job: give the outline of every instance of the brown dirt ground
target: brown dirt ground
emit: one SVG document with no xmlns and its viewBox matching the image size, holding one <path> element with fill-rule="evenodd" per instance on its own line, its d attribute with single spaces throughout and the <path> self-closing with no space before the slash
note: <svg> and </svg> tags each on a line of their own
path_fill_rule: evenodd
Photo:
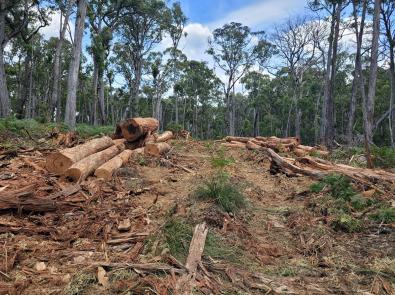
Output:
<svg viewBox="0 0 395 295">
<path fill-rule="evenodd" d="M 210 202 L 197 201 L 192 194 L 195 188 L 214 171 L 209 160 L 216 147 L 212 143 L 191 141 L 172 141 L 173 149 L 167 157 L 172 163 L 184 166 L 196 172 L 190 173 L 175 167 L 168 167 L 158 159 L 142 158 L 133 160 L 109 182 L 91 178 L 81 185 L 82 190 L 72 195 L 55 199 L 73 202 L 76 207 L 66 210 L 60 206 L 56 211 L 39 214 L 26 212 L 22 209 L 11 211 L 0 211 L 0 294 L 172 294 L 168 287 L 175 280 L 173 275 L 137 273 L 129 270 L 117 273 L 118 277 L 112 280 L 109 286 L 103 287 L 96 280 L 98 262 L 143 263 L 164 261 L 165 254 L 160 239 L 155 240 L 167 220 L 176 216 L 196 223 L 205 220 L 209 225 L 209 230 L 222 237 L 225 241 L 241 250 L 238 264 L 231 261 L 215 261 L 209 257 L 204 257 L 213 286 L 203 285 L 193 292 L 197 294 L 395 294 L 395 232 L 392 227 L 382 234 L 377 226 L 371 225 L 359 233 L 347 233 L 335 230 L 329 225 L 331 217 L 322 213 L 313 195 L 307 192 L 312 180 L 306 177 L 289 178 L 284 175 L 269 175 L 269 161 L 264 157 L 251 151 L 230 149 L 226 150 L 227 157 L 234 157 L 235 163 L 226 168 L 235 182 L 242 189 L 248 200 L 247 208 L 232 216 L 222 213 Z M 13 158 L 0 159 L 0 189 L 5 191 L 34 184 L 36 196 L 44 197 L 71 184 L 65 179 L 52 175 L 29 164 L 33 163 L 43 167 L 46 152 L 31 151 Z M 117 231 L 118 222 L 129 217 L 132 229 L 125 234 Z M 74 290 L 70 286 L 84 280 L 88 287 Z M 110 243 L 115 239 L 132 237 L 129 241 L 117 244 Z M 224 230 L 224 219 L 229 220 Z M 112 271 L 106 267 L 107 275 Z"/>
</svg>

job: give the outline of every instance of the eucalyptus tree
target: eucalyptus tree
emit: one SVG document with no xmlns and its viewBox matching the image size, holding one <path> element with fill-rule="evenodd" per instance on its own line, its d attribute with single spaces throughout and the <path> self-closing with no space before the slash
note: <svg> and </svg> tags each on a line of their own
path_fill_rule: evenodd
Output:
<svg viewBox="0 0 395 295">
<path fill-rule="evenodd" d="M 59 97 L 60 93 L 60 85 L 62 66 L 61 56 L 66 32 L 69 24 L 69 20 L 72 13 L 73 7 L 75 3 L 75 0 L 65 0 L 63 1 L 59 1 L 58 6 L 61 13 L 60 18 L 59 39 L 57 40 L 56 47 L 53 64 L 53 70 L 51 95 L 48 108 L 47 120 L 51 120 L 53 116 L 60 122 L 60 114 L 61 114 Z M 54 112 L 56 108 L 56 113 Z"/>
<path fill-rule="evenodd" d="M 295 136 L 300 138 L 301 134 L 301 130 L 302 110 L 299 103 L 303 95 L 303 90 L 305 82 L 304 76 L 305 72 L 315 65 L 320 58 L 320 54 L 317 48 L 318 39 L 322 37 L 320 34 L 319 28 L 316 23 L 305 18 L 293 18 L 286 21 L 282 26 L 276 27 L 272 42 L 276 47 L 278 55 L 282 61 L 281 65 L 285 66 L 285 70 L 287 71 L 291 85 L 290 89 L 292 93 L 292 103 L 289 108 L 287 122 L 287 126 L 285 136 L 288 136 L 290 131 L 290 123 L 292 114 L 294 118 Z"/>
<path fill-rule="evenodd" d="M 264 32 L 252 32 L 250 28 L 239 23 L 231 22 L 230 24 L 226 24 L 222 27 L 214 30 L 213 37 L 209 39 L 209 48 L 207 51 L 213 58 L 215 65 L 225 72 L 227 80 L 223 85 L 224 94 L 227 107 L 229 134 L 235 136 L 235 101 L 234 99 L 235 85 L 241 78 L 258 60 L 262 61 L 267 58 L 270 51 L 267 50 L 268 43 L 264 40 Z"/>
<path fill-rule="evenodd" d="M 389 70 L 388 70 L 390 82 L 390 87 L 391 91 L 390 98 L 389 109 L 386 116 L 388 116 L 389 120 L 390 137 L 392 146 L 395 147 L 395 2 L 388 0 L 383 0 L 381 6 L 381 12 L 382 20 L 384 28 L 384 35 L 386 40 L 385 45 L 385 53 L 389 61 Z"/>
<path fill-rule="evenodd" d="M 82 41 L 85 25 L 86 12 L 87 8 L 87 4 L 86 0 L 78 0 L 77 10 L 77 14 L 75 24 L 74 40 L 72 52 L 72 56 L 71 61 L 69 67 L 67 87 L 67 96 L 65 114 L 65 124 L 74 130 L 76 121 L 76 103 L 77 99 L 78 77 L 80 65 L 82 46 Z"/>
<path fill-rule="evenodd" d="M 373 27 L 371 49 L 370 64 L 369 73 L 368 92 L 363 103 L 363 110 L 364 132 L 365 145 L 367 158 L 367 163 L 369 168 L 372 168 L 372 162 L 370 154 L 370 144 L 373 143 L 373 132 L 374 108 L 376 89 L 378 62 L 379 37 L 380 33 L 380 12 L 381 0 L 375 0 L 374 2 L 373 23 Z"/>
<path fill-rule="evenodd" d="M 128 6 L 133 5 L 127 0 L 91 0 L 88 5 L 87 14 L 90 26 L 91 38 L 91 44 L 90 49 L 92 56 L 94 66 L 92 84 L 94 108 L 93 117 L 93 122 L 96 126 L 99 121 L 99 112 L 100 114 L 100 122 L 104 125 L 106 118 L 104 92 L 104 74 L 107 61 L 110 52 L 111 42 L 113 38 L 113 32 L 121 22 L 123 17 L 122 13 L 126 12 Z"/>
<path fill-rule="evenodd" d="M 219 102 L 215 100 L 220 97 L 220 92 L 221 82 L 212 69 L 209 69 L 206 63 L 193 60 L 184 62 L 184 69 L 181 78 L 176 87 L 178 92 L 181 93 L 184 99 L 183 104 L 183 127 L 186 128 L 190 127 L 193 134 L 197 136 L 201 136 L 205 133 L 210 133 L 213 117 L 216 114 L 210 114 L 206 111 L 209 110 L 211 105 L 217 106 Z"/>
<path fill-rule="evenodd" d="M 4 58 L 4 52 L 5 48 L 10 41 L 19 36 L 27 43 L 39 30 L 41 28 L 48 25 L 48 15 L 47 17 L 48 7 L 44 6 L 44 1 L 18 0 L 0 0 L 0 117 L 8 116 L 11 112 L 11 105 L 10 98 L 7 86 Z"/>
<path fill-rule="evenodd" d="M 327 51 L 327 57 L 325 74 L 324 89 L 320 130 L 320 143 L 330 147 L 333 145 L 335 137 L 335 124 L 334 119 L 335 115 L 334 104 L 334 91 L 335 83 L 338 48 L 340 33 L 341 14 L 348 4 L 348 0 L 313 0 L 309 1 L 310 8 L 314 11 L 324 11 L 330 16 L 330 31 L 328 37 L 329 45 Z"/>
<path fill-rule="evenodd" d="M 356 51 L 355 56 L 354 75 L 352 85 L 352 90 L 350 98 L 348 116 L 348 121 L 346 134 L 347 142 L 350 146 L 353 142 L 353 130 L 354 126 L 358 89 L 363 102 L 366 96 L 365 91 L 365 86 L 362 69 L 362 43 L 364 34 L 365 22 L 368 5 L 368 0 L 352 0 L 353 10 L 352 14 L 354 22 L 353 27 L 355 31 L 356 41 Z"/>
<path fill-rule="evenodd" d="M 144 64 L 149 54 L 154 48 L 158 44 L 162 41 L 166 28 L 169 13 L 169 9 L 164 1 L 160 0 L 134 0 L 127 8 L 122 19 L 122 26 L 118 27 L 117 32 L 119 40 L 116 45 L 116 52 L 120 60 L 127 61 L 130 65 L 130 70 L 133 77 L 129 86 L 130 90 L 130 94 L 127 107 L 124 113 L 124 117 L 133 115 L 138 117 L 139 96 Z"/>
</svg>

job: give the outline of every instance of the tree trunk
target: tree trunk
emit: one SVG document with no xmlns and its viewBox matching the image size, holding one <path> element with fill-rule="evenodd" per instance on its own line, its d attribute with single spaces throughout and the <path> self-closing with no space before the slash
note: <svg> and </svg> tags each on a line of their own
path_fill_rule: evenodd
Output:
<svg viewBox="0 0 395 295">
<path fill-rule="evenodd" d="M 98 99 L 100 115 L 100 121 L 102 125 L 104 125 L 106 121 L 105 103 L 104 82 L 103 71 L 99 71 L 98 91 Z"/>
<path fill-rule="evenodd" d="M 94 65 L 92 81 L 93 105 L 93 112 L 92 117 L 93 121 L 93 125 L 96 126 L 98 125 L 98 73 L 99 71 L 97 62 L 94 55 L 93 56 L 93 67 Z"/>
<path fill-rule="evenodd" d="M 353 8 L 354 24 L 356 31 L 357 47 L 356 52 L 354 77 L 352 87 L 352 93 L 350 98 L 349 111 L 349 118 L 347 128 L 347 142 L 350 146 L 352 144 L 353 136 L 353 130 L 355 115 L 357 96 L 358 85 L 360 85 L 360 80 L 362 79 L 361 66 L 362 68 L 361 61 L 361 52 L 365 21 L 366 12 L 367 6 L 367 1 L 365 0 L 362 3 L 362 12 L 360 22 L 360 27 L 358 31 L 358 23 L 359 21 L 357 13 L 357 3 L 353 1 Z"/>
<path fill-rule="evenodd" d="M 86 14 L 87 6 L 86 0 L 78 0 L 77 16 L 76 21 L 72 57 L 70 62 L 68 82 L 67 89 L 67 97 L 65 115 L 65 122 L 70 128 L 74 129 L 76 121 L 76 101 L 77 97 L 78 77 L 80 64 L 82 40 L 84 31 L 85 18 Z"/>
<path fill-rule="evenodd" d="M 324 93 L 322 106 L 322 110 L 320 130 L 320 140 L 321 144 L 326 145 L 328 144 L 328 138 L 327 129 L 329 125 L 328 110 L 331 98 L 330 99 L 331 93 L 331 71 L 333 51 L 334 36 L 336 21 L 336 17 L 335 15 L 337 10 L 336 8 L 336 4 L 333 4 L 331 24 L 330 32 L 328 40 L 329 40 L 329 43 L 326 66 L 326 70 L 324 86 Z"/>
<path fill-rule="evenodd" d="M 52 121 L 52 118 L 54 114 L 55 107 L 57 106 L 55 117 L 57 118 L 59 117 L 58 113 L 60 112 L 58 100 L 60 100 L 59 96 L 60 90 L 61 75 L 60 77 L 61 69 L 61 59 L 62 47 L 66 32 L 69 21 L 69 19 L 75 0 L 68 0 L 67 7 L 64 13 L 64 20 L 60 30 L 60 34 L 59 39 L 56 45 L 55 56 L 54 55 L 53 76 L 52 91 L 49 108 L 48 115 L 48 121 Z"/>
<path fill-rule="evenodd" d="M 11 104 L 8 90 L 7 86 L 5 69 L 4 60 L 4 49 L 6 45 L 5 34 L 5 20 L 6 12 L 5 8 L 6 2 L 4 1 L 0 1 L 0 117 L 6 117 L 10 115 L 11 111 Z"/>
<path fill-rule="evenodd" d="M 375 0 L 374 4 L 373 27 L 372 43 L 370 65 L 368 93 L 366 98 L 364 102 L 363 110 L 365 146 L 366 150 L 367 162 L 369 168 L 372 168 L 372 163 L 370 155 L 370 145 L 373 141 L 373 130 L 374 108 L 374 104 L 376 88 L 377 72 L 378 64 L 377 66 L 379 41 L 380 27 L 380 10 L 381 0 Z"/>
</svg>

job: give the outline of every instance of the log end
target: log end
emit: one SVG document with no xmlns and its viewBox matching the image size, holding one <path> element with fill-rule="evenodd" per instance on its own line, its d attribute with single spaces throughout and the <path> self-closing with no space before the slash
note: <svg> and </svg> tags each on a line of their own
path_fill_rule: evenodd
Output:
<svg viewBox="0 0 395 295">
<path fill-rule="evenodd" d="M 58 174 L 64 174 L 68 168 L 72 166 L 73 165 L 73 161 L 71 159 L 64 155 L 59 152 L 55 152 L 47 156 L 45 168 L 50 172 Z"/>
<path fill-rule="evenodd" d="M 81 178 L 82 174 L 80 169 L 70 167 L 66 172 L 66 177 L 70 178 L 71 179 L 76 182 L 78 182 Z"/>
</svg>

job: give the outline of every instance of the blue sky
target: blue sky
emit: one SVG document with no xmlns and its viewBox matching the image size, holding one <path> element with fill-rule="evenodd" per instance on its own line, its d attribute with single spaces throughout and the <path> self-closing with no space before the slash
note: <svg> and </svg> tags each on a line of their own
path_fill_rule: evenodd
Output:
<svg viewBox="0 0 395 295">
<path fill-rule="evenodd" d="M 307 0 L 178 0 L 181 4 L 183 10 L 188 19 L 185 31 L 189 35 L 180 42 L 180 48 L 190 60 L 206 61 L 210 65 L 212 65 L 212 58 L 205 53 L 208 45 L 207 41 L 214 29 L 220 27 L 229 22 L 239 22 L 252 28 L 252 30 L 265 30 L 269 35 L 276 24 L 280 24 L 286 19 L 291 16 L 305 14 Z M 59 20 L 59 15 L 55 14 L 52 18 L 51 24 L 40 32 L 47 38 L 54 36 L 58 36 Z M 170 40 L 166 37 L 157 49 L 164 49 L 170 46 Z M 89 34 L 85 33 L 83 45 L 85 51 L 90 42 Z M 216 70 L 218 76 L 223 80 L 224 76 L 220 71 Z M 74 23 L 72 18 L 70 25 L 73 31 Z M 165 0 L 171 5 L 175 0 Z M 117 84 L 121 85 L 124 81 L 120 79 Z"/>
</svg>

